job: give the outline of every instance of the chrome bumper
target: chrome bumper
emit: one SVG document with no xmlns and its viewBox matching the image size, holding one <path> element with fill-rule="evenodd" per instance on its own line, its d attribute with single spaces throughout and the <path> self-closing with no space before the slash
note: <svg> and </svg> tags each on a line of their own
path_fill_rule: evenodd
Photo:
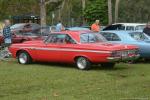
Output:
<svg viewBox="0 0 150 100">
<path fill-rule="evenodd" d="M 132 61 L 136 60 L 140 57 L 139 53 L 138 55 L 126 57 L 107 57 L 107 60 L 110 62 L 119 62 Z"/>
</svg>

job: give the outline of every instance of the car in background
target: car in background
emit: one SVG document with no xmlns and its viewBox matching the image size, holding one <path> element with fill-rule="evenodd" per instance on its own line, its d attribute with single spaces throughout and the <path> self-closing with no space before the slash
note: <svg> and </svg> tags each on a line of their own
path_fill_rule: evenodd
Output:
<svg viewBox="0 0 150 100">
<path fill-rule="evenodd" d="M 31 31 L 25 31 L 27 32 L 20 31 L 16 31 L 12 33 L 12 43 L 21 43 L 25 41 L 37 40 L 41 40 L 45 39 L 48 35 L 50 33 L 46 33 L 39 31 L 41 30 L 37 31 L 38 30 L 34 31 L 35 30 Z M 0 47 L 4 42 L 3 34 L 1 33 L 0 33 Z"/>
<path fill-rule="evenodd" d="M 25 32 L 34 31 L 32 30 L 37 31 L 42 27 L 38 24 L 34 23 L 17 23 L 19 24 L 15 24 L 10 27 L 12 32 L 12 33 L 17 32 Z"/>
<path fill-rule="evenodd" d="M 69 27 L 71 28 L 67 28 L 64 30 L 76 31 L 90 31 L 90 29 L 89 28 L 79 27 Z"/>
<path fill-rule="evenodd" d="M 137 31 L 142 30 L 146 27 L 146 23 L 116 23 L 111 25 L 110 25 L 104 28 L 103 31 L 112 30 L 120 30 L 133 31 Z"/>
<path fill-rule="evenodd" d="M 144 33 L 140 31 L 139 32 L 137 31 L 103 31 L 99 33 L 104 36 L 107 40 L 113 43 L 119 43 L 124 44 L 135 45 L 139 47 L 139 49 L 140 57 L 148 59 L 146 58 L 150 58 L 150 37 Z"/>
<path fill-rule="evenodd" d="M 12 44 L 9 49 L 9 50 L 12 54 L 13 57 L 18 59 L 19 64 L 29 64 L 29 63 L 38 61 L 43 62 L 47 62 L 66 63 L 72 63 L 76 64 L 77 68 L 82 70 L 86 70 L 91 68 L 91 64 L 101 64 L 102 67 L 114 67 L 116 62 L 132 60 L 138 59 L 139 55 L 137 51 L 138 51 L 138 47 L 131 45 L 127 45 L 117 44 L 107 43 L 106 39 L 101 35 L 99 33 L 95 33 L 84 31 L 64 31 L 60 32 L 56 32 L 49 34 L 49 35 L 45 40 L 39 41 L 27 41 L 21 44 L 22 43 L 16 44 Z"/>
</svg>

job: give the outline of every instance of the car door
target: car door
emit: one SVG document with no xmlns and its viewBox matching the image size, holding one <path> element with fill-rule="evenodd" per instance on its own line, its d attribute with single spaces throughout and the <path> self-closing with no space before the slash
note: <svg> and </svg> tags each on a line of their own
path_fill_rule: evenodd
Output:
<svg viewBox="0 0 150 100">
<path fill-rule="evenodd" d="M 63 38 L 66 36 L 63 34 L 58 34 L 57 33 L 53 34 L 49 35 L 49 36 L 45 41 L 42 46 L 38 46 L 38 48 L 36 48 L 36 53 L 37 51 L 38 56 L 37 60 L 51 62 L 61 62 L 61 55 L 60 55 L 62 51 L 61 48 L 62 43 L 63 45 Z"/>
<path fill-rule="evenodd" d="M 21 43 L 23 39 L 22 33 L 17 33 L 19 34 L 13 33 L 12 36 L 12 42 L 15 43 Z"/>
<path fill-rule="evenodd" d="M 65 38 L 61 45 L 59 46 L 61 50 L 60 55 L 61 59 L 61 63 L 62 62 L 72 63 L 74 60 L 75 55 L 77 55 L 77 51 L 76 51 L 78 47 L 78 45 L 72 37 L 70 37 L 67 33 L 65 37 Z"/>
</svg>

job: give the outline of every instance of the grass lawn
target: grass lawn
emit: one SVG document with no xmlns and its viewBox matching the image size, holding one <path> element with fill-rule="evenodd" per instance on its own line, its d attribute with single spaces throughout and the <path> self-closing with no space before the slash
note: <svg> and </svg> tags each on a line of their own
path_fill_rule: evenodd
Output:
<svg viewBox="0 0 150 100">
<path fill-rule="evenodd" d="M 92 70 L 88 71 L 84 71 L 78 70 L 72 66 L 57 64 L 59 65 L 49 64 L 39 64 L 23 65 L 19 65 L 16 61 L 12 60 L 14 61 L 0 61 L 0 100 L 150 100 L 150 64 L 135 64 L 131 65 L 127 64 L 117 64 L 116 68 L 111 70 L 105 69 L 104 69 L 97 67 L 92 68 Z"/>
</svg>

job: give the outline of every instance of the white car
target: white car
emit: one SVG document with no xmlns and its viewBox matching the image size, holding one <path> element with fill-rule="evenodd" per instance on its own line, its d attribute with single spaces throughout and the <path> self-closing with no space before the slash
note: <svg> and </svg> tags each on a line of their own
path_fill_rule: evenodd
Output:
<svg viewBox="0 0 150 100">
<path fill-rule="evenodd" d="M 103 31 L 110 30 L 122 30 L 133 31 L 137 31 L 142 30 L 146 27 L 146 23 L 116 23 L 111 25 L 110 25 L 104 28 Z"/>
</svg>

